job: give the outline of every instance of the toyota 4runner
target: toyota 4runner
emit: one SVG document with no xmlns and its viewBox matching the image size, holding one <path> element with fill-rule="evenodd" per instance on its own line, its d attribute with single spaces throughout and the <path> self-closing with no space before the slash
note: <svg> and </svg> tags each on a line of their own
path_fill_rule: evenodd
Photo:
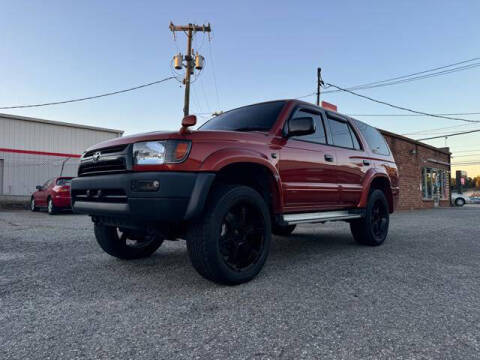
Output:
<svg viewBox="0 0 480 360">
<path fill-rule="evenodd" d="M 387 236 L 389 224 L 389 214 L 393 212 L 399 195 L 397 166 L 383 136 L 373 127 L 344 115 L 297 100 L 283 100 L 256 104 L 235 109 L 214 117 L 194 132 L 188 129 L 197 123 L 194 115 L 185 117 L 179 132 L 155 132 L 113 139 L 89 148 L 82 156 L 77 176 L 71 183 L 72 206 L 75 212 L 91 215 L 97 242 L 104 251 L 117 258 L 132 259 L 147 257 L 157 250 L 164 240 L 186 239 L 188 254 L 195 269 L 207 279 L 224 284 L 237 284 L 248 281 L 260 272 L 268 256 L 272 234 L 287 236 L 293 232 L 297 224 L 348 221 L 353 237 L 358 243 L 373 246 L 382 244 Z"/>
</svg>

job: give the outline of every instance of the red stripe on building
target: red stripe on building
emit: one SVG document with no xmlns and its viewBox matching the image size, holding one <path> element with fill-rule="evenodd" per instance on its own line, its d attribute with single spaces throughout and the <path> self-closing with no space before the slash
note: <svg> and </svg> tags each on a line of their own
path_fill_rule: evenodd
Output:
<svg viewBox="0 0 480 360">
<path fill-rule="evenodd" d="M 82 156 L 77 154 L 58 153 L 52 152 L 48 152 L 29 150 L 10 149 L 6 148 L 0 148 L 0 152 L 18 153 L 23 154 L 37 155 L 50 156 L 62 157 L 79 158 Z"/>
</svg>

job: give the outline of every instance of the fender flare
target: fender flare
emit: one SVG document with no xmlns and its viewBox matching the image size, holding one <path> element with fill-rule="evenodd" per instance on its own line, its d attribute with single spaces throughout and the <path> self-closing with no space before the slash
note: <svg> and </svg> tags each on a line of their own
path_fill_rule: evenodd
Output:
<svg viewBox="0 0 480 360">
<path fill-rule="evenodd" d="M 203 162 L 200 168 L 200 171 L 206 171 L 216 173 L 220 171 L 227 166 L 242 163 L 251 163 L 263 166 L 267 169 L 272 176 L 273 179 L 274 193 L 272 194 L 274 202 L 273 206 L 274 212 L 281 212 L 284 204 L 283 197 L 282 186 L 277 166 L 277 160 L 273 159 L 271 161 L 266 154 L 255 150 L 235 147 L 236 148 L 227 148 L 221 149 L 209 155 Z"/>
<path fill-rule="evenodd" d="M 362 188 L 362 194 L 359 202 L 358 205 L 359 208 L 363 208 L 367 206 L 368 201 L 368 197 L 370 192 L 371 185 L 374 180 L 378 178 L 383 178 L 387 180 L 390 184 L 390 180 L 387 174 L 377 170 L 379 169 L 370 169 L 365 176 L 363 181 Z"/>
</svg>

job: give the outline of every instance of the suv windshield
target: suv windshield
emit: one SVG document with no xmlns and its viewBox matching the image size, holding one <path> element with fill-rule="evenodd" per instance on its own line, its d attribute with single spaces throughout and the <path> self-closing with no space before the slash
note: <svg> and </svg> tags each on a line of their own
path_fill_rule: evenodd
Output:
<svg viewBox="0 0 480 360">
<path fill-rule="evenodd" d="M 273 102 L 263 103 L 243 107 L 226 112 L 211 119 L 198 129 L 205 130 L 216 130 L 239 131 L 269 131 L 272 127 L 284 105 L 286 101 L 277 101 Z"/>
</svg>

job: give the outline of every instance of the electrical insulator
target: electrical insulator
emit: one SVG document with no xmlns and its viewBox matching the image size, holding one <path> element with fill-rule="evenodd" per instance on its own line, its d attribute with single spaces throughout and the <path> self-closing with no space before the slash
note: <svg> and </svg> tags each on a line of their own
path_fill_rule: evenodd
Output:
<svg viewBox="0 0 480 360">
<path fill-rule="evenodd" d="M 178 70 L 182 69 L 183 65 L 183 57 L 181 53 L 178 54 L 173 57 L 174 63 L 174 68 Z"/>
<path fill-rule="evenodd" d="M 202 70 L 204 66 L 204 57 L 202 55 L 196 54 L 195 61 L 195 68 L 198 70 Z"/>
</svg>

